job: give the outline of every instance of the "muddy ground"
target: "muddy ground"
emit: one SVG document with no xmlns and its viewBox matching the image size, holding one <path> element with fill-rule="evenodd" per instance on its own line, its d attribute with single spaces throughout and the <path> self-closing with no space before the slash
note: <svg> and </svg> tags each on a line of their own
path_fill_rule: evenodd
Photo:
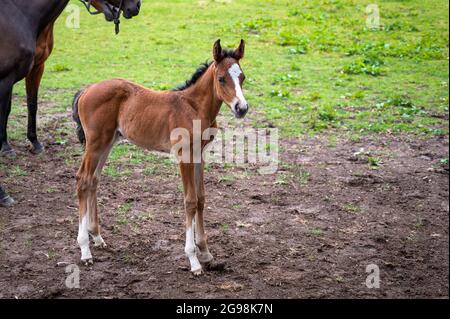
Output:
<svg viewBox="0 0 450 319">
<path fill-rule="evenodd" d="M 150 163 L 126 161 L 119 168 L 129 172 L 121 176 L 105 176 L 101 183 L 99 196 L 103 235 L 108 247 L 105 251 L 93 248 L 95 263 L 92 267 L 81 266 L 81 289 L 68 289 L 65 285 L 67 264 L 78 263 L 79 251 L 76 241 L 78 227 L 74 177 L 80 161 L 81 149 L 77 144 L 69 115 L 54 115 L 40 122 L 47 131 L 41 134 L 47 153 L 37 157 L 29 154 L 26 140 L 13 142 L 19 156 L 14 160 L 1 159 L 0 179 L 19 203 L 11 209 L 0 208 L 0 298 L 325 298 L 448 298 L 449 238 L 448 164 L 441 163 L 441 159 L 448 158 L 448 137 L 423 139 L 413 136 L 387 136 L 365 137 L 358 141 L 341 138 L 322 137 L 284 140 L 280 143 L 281 163 L 277 175 L 259 175 L 256 167 L 235 167 L 212 165 L 207 172 L 206 187 L 208 192 L 206 221 L 211 251 L 218 261 L 227 263 L 224 271 L 207 273 L 198 279 L 190 274 L 184 252 L 184 221 L 180 181 L 175 166 L 163 165 L 156 161 Z M 366 266 L 376 264 L 380 268 L 381 289 L 367 289 L 366 284 Z M 25 116 L 19 121 L 25 124 Z"/>
</svg>

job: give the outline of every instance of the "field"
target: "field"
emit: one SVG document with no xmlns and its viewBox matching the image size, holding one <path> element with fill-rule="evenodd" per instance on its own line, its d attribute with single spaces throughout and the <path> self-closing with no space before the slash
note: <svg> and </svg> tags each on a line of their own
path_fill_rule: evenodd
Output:
<svg viewBox="0 0 450 319">
<path fill-rule="evenodd" d="M 15 159 L 0 158 L 0 178 L 18 203 L 13 209 L 0 209 L 0 298 L 76 297 L 253 298 L 448 298 L 449 246 L 448 127 L 448 41 L 449 21 L 447 0 L 378 1 L 381 26 L 368 25 L 366 7 L 374 1 L 338 0 L 286 1 L 251 0 L 233 1 L 143 1 L 142 13 L 132 20 L 122 20 L 120 34 L 115 37 L 112 25 L 81 10 L 80 29 L 66 27 L 67 12 L 63 14 L 56 25 L 55 50 L 48 63 L 40 93 L 39 134 L 47 150 L 42 156 L 30 155 L 26 138 L 26 107 L 23 83 L 16 84 L 8 135 L 19 156 Z M 221 127 L 279 128 L 279 169 L 274 175 L 260 175 L 256 165 L 210 164 L 207 168 L 207 227 L 212 254 L 227 265 L 223 271 L 211 271 L 197 279 L 190 274 L 184 252 L 184 217 L 181 182 L 176 166 L 166 156 L 141 150 L 123 141 L 114 149 L 104 173 L 99 192 L 101 222 L 107 250 L 93 250 L 95 265 L 81 268 L 81 289 L 66 289 L 65 266 L 78 262 L 79 250 L 75 240 L 78 228 L 75 176 L 82 154 L 71 118 L 71 102 L 75 91 L 88 84 L 113 77 L 126 78 L 154 89 L 170 89 L 185 81 L 200 63 L 211 58 L 212 45 L 219 37 L 226 46 L 235 47 L 241 38 L 247 41 L 246 59 L 241 64 L 246 74 L 245 93 L 251 109 L 245 120 L 236 120 L 225 106 L 218 121 Z M 373 264 L 380 268 L 381 288 L 366 288 L 366 266 Z"/>
</svg>

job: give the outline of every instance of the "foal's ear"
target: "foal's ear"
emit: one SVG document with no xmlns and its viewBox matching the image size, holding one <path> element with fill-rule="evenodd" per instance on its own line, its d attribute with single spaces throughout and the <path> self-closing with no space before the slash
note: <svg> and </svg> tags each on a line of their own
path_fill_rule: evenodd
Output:
<svg viewBox="0 0 450 319">
<path fill-rule="evenodd" d="M 245 41 L 242 39 L 238 48 L 235 50 L 234 55 L 236 58 L 236 59 L 240 60 L 240 59 L 244 58 L 245 52 Z"/>
<path fill-rule="evenodd" d="M 223 59 L 223 51 L 221 45 L 221 41 L 220 39 L 216 41 L 214 45 L 213 52 L 214 60 L 218 63 L 220 63 Z"/>
</svg>

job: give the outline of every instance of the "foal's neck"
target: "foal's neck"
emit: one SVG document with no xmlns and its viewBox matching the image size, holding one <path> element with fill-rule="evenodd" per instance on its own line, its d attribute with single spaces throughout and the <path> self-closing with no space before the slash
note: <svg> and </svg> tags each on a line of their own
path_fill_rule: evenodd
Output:
<svg viewBox="0 0 450 319">
<path fill-rule="evenodd" d="M 193 109 L 195 109 L 202 120 L 207 122 L 206 125 L 212 125 L 214 122 L 220 110 L 223 101 L 217 96 L 215 87 L 214 86 L 214 75 L 215 65 L 216 64 L 212 63 L 207 70 L 203 75 L 193 86 L 189 88 L 185 91 L 185 96 L 191 101 Z"/>
</svg>

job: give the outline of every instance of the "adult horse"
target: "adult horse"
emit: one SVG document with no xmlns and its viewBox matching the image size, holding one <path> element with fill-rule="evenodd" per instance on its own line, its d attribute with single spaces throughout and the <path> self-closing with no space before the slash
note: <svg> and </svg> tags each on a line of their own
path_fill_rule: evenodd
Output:
<svg viewBox="0 0 450 319">
<path fill-rule="evenodd" d="M 31 150 L 34 154 L 42 153 L 43 147 L 37 138 L 36 127 L 36 122 L 38 91 L 44 70 L 44 63 L 52 52 L 53 44 L 53 29 L 54 23 L 67 5 L 70 0 L 2 0 L 0 12 L 0 150 L 0 156 L 15 157 L 15 152 L 9 144 L 7 138 L 7 125 L 10 112 L 13 86 L 17 82 L 26 78 L 26 83 L 28 114 L 28 123 L 27 136 L 32 145 Z M 115 21 L 117 26 L 121 11 L 125 18 L 131 18 L 139 13 L 142 0 L 81 0 L 92 14 L 91 5 L 98 11 L 94 13 L 103 13 L 107 21 Z M 0 197 L 0 206 L 5 203 Z M 2 195 L 7 194 L 2 191 Z"/>
</svg>

